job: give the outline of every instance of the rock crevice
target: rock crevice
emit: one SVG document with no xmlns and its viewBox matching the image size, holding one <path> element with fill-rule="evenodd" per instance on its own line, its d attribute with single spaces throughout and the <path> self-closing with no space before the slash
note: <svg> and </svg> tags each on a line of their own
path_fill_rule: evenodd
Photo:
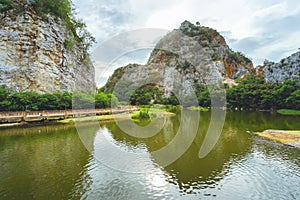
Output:
<svg viewBox="0 0 300 200">
<path fill-rule="evenodd" d="M 14 16 L 13 11 L 0 14 L 0 84 L 5 84 L 11 88 L 19 92 L 28 91 L 34 91 L 42 93 L 52 93 L 58 91 L 71 91 L 75 90 L 88 91 L 94 90 L 95 85 L 94 74 L 94 69 L 87 52 L 83 45 L 75 39 L 71 31 L 63 20 L 57 17 L 50 15 L 42 18 L 35 13 L 32 9 L 28 9 Z M 73 42 L 69 46 L 68 42 Z"/>
</svg>

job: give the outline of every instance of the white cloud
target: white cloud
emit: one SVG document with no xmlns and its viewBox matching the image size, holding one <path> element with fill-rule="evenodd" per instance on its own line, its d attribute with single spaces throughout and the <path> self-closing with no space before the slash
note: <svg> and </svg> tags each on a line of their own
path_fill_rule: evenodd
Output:
<svg viewBox="0 0 300 200">
<path fill-rule="evenodd" d="M 300 5 L 298 0 L 250 0 L 213 0 L 166 0 L 162 1 L 154 0 L 87 0 L 83 2 L 82 0 L 72 0 L 77 7 L 79 12 L 78 16 L 84 20 L 88 26 L 88 30 L 92 32 L 100 43 L 122 32 L 142 28 L 161 28 L 170 30 L 178 27 L 183 20 L 188 20 L 194 23 L 198 20 L 202 25 L 211 27 L 224 34 L 228 44 L 235 50 L 241 51 L 253 59 L 255 65 L 261 64 L 264 59 L 278 61 L 289 53 L 297 51 L 300 46 L 300 41 L 297 36 L 300 31 Z"/>
</svg>

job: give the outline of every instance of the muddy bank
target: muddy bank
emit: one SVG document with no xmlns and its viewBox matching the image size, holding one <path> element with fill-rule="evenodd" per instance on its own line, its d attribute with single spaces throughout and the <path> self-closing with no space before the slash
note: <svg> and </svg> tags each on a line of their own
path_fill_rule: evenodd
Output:
<svg viewBox="0 0 300 200">
<path fill-rule="evenodd" d="M 289 145 L 295 147 L 300 148 L 300 130 L 264 130 L 266 131 L 254 133 L 256 134 L 256 135 L 279 142 L 283 144 Z"/>
</svg>

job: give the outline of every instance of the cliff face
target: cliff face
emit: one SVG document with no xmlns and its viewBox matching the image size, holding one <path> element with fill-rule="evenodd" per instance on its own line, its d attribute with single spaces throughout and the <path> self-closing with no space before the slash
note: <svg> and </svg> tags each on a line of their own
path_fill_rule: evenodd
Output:
<svg viewBox="0 0 300 200">
<path fill-rule="evenodd" d="M 0 13 L 0 85 L 4 84 L 18 91 L 35 91 L 43 93 L 50 93 L 58 91 L 70 91 L 74 90 L 89 91 L 94 90 L 95 85 L 94 76 L 94 68 L 86 51 L 82 44 L 75 40 L 71 30 L 67 27 L 65 22 L 59 18 L 49 15 L 42 18 L 35 13 L 32 9 L 28 8 L 21 12 L 17 13 L 13 11 L 9 11 L 6 13 Z"/>
<path fill-rule="evenodd" d="M 270 61 L 265 61 L 263 66 L 258 66 L 256 70 L 257 75 L 263 77 L 267 83 L 271 83 L 284 82 L 285 80 L 294 79 L 300 81 L 300 51 L 299 51 L 286 58 L 282 59 L 279 63 L 269 62 Z"/>
<path fill-rule="evenodd" d="M 125 85 L 129 85 L 138 83 L 150 78 L 152 82 L 160 87 L 164 91 L 164 95 L 168 97 L 179 82 L 181 85 L 181 92 L 188 95 L 198 85 L 207 84 L 216 80 L 231 81 L 235 79 L 240 78 L 250 73 L 255 74 L 252 62 L 242 54 L 231 50 L 226 43 L 224 38 L 215 30 L 207 27 L 193 25 L 190 22 L 186 21 L 181 24 L 180 29 L 176 29 L 162 38 L 156 46 L 151 55 L 146 65 L 131 64 L 127 66 L 117 69 L 109 79 L 107 83 L 104 87 L 104 91 L 111 92 L 115 89 L 116 84 L 121 82 Z M 120 88 L 127 88 L 125 86 Z"/>
</svg>

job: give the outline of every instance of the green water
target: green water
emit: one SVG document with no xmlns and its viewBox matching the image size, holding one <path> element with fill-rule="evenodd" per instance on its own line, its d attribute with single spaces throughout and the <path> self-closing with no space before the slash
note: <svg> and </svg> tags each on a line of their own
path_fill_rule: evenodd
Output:
<svg viewBox="0 0 300 200">
<path fill-rule="evenodd" d="M 261 131 L 267 129 L 300 129 L 300 118 L 267 113 L 249 112 L 228 112 L 222 133 L 210 152 L 203 158 L 199 158 L 199 151 L 204 144 L 206 134 L 210 121 L 210 113 L 201 113 L 199 127 L 195 136 L 184 153 L 177 160 L 166 166 L 152 153 L 172 143 L 180 128 L 180 121 L 188 127 L 195 126 L 193 111 L 182 117 L 179 113 L 176 117 L 165 119 L 163 128 L 155 136 L 148 138 L 137 138 L 129 135 L 114 122 L 98 125 L 89 124 L 78 127 L 71 125 L 55 125 L 26 128 L 0 129 L 0 199 L 95 199 L 108 200 L 179 199 L 191 200 L 196 199 L 300 199 L 300 150 L 257 137 L 246 132 L 249 131 Z M 139 155 L 131 161 L 127 154 Z M 176 146 L 171 150 L 175 153 L 180 147 Z M 191 133 L 183 132 L 188 138 Z M 188 142 L 181 139 L 183 143 Z M 166 159 L 171 155 L 166 155 Z"/>
</svg>

